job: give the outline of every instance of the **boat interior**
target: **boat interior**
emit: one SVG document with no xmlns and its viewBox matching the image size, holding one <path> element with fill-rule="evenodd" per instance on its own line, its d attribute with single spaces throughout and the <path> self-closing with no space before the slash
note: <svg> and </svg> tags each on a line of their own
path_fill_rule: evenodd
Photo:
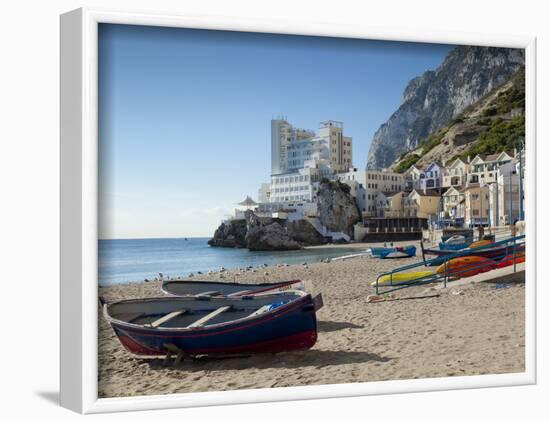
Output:
<svg viewBox="0 0 550 421">
<path fill-rule="evenodd" d="M 272 284 L 252 284 L 248 285 L 217 282 L 189 281 L 165 281 L 162 285 L 162 290 L 167 293 L 177 295 L 194 295 L 215 296 L 235 296 L 250 293 L 264 289 L 270 286 Z"/>
<path fill-rule="evenodd" d="M 190 329 L 200 327 L 211 326 L 256 316 L 273 310 L 292 301 L 300 298 L 306 294 L 300 291 L 289 291 L 283 293 L 261 296 L 238 298 L 203 299 L 197 298 L 163 298 L 121 301 L 107 305 L 106 314 L 115 320 L 151 328 L 173 328 Z"/>
</svg>

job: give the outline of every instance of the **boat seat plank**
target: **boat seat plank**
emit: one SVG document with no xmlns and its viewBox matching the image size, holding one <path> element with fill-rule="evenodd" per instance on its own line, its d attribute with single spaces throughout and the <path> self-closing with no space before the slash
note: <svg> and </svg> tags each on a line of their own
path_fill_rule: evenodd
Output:
<svg viewBox="0 0 550 421">
<path fill-rule="evenodd" d="M 222 294 L 221 291 L 205 291 L 207 292 L 203 292 L 195 295 L 198 297 L 209 296 L 220 295 Z"/>
<path fill-rule="evenodd" d="M 253 317 L 264 313 L 270 310 L 268 310 L 270 306 L 271 305 L 265 305 L 261 307 L 254 312 L 249 315 L 248 317 Z"/>
<path fill-rule="evenodd" d="M 197 327 L 203 326 L 206 322 L 207 322 L 222 313 L 230 309 L 233 306 L 223 306 L 210 313 L 186 327 L 190 328 Z"/>
<path fill-rule="evenodd" d="M 147 313 L 141 312 L 135 312 L 133 313 L 129 313 L 121 314 L 120 316 L 116 316 L 117 319 L 122 321 L 125 322 L 130 323 L 141 317 L 145 315 Z"/>
<path fill-rule="evenodd" d="M 243 294 L 250 292 L 252 292 L 252 290 L 240 290 L 242 291 L 237 291 L 233 293 L 227 295 L 230 296 L 228 297 L 235 296 Z"/>
<path fill-rule="evenodd" d="M 181 310 L 175 311 L 167 314 L 160 318 L 147 325 L 147 326 L 152 327 L 158 327 L 163 324 L 187 312 L 186 308 Z"/>
</svg>

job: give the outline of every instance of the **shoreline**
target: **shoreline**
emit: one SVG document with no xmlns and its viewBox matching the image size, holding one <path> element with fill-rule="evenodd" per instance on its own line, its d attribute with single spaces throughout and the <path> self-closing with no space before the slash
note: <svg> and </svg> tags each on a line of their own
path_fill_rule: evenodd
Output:
<svg viewBox="0 0 550 421">
<path fill-rule="evenodd" d="M 349 242 L 351 243 L 339 244 L 331 243 L 313 246 L 305 246 L 304 249 L 337 249 L 341 248 L 360 249 L 366 249 L 372 247 L 380 247 L 386 245 L 390 248 L 390 242 Z M 404 240 L 400 241 L 394 241 L 392 244 L 395 246 L 402 246 L 413 245 L 417 247 L 417 253 L 419 246 L 419 240 Z"/>
<path fill-rule="evenodd" d="M 227 270 L 242 270 L 248 266 L 252 266 L 256 269 L 262 269 L 290 265 L 312 264 L 322 262 L 327 259 L 331 259 L 357 253 L 357 250 L 365 251 L 369 248 L 375 246 L 382 246 L 386 243 L 358 243 L 335 244 L 332 243 L 314 246 L 306 246 L 298 250 L 274 251 L 263 251 L 253 252 L 255 256 L 250 259 L 264 260 L 257 257 L 266 252 L 266 261 L 274 260 L 278 262 L 264 263 L 258 264 L 258 261 L 254 262 L 244 255 L 237 266 L 232 265 L 227 267 L 223 265 L 224 260 L 221 256 L 220 262 L 215 268 L 209 269 L 202 268 L 191 271 L 187 270 L 170 271 L 174 275 L 168 275 L 168 271 L 160 270 L 158 272 L 150 273 L 150 276 L 136 275 L 135 279 L 128 279 L 117 281 L 115 275 L 108 276 L 110 281 L 100 280 L 100 286 L 125 285 L 148 282 L 154 282 L 158 277 L 159 272 L 164 272 L 166 279 L 186 279 L 191 276 L 196 277 L 198 276 L 202 278 L 209 275 L 215 275 L 219 272 L 221 267 Z M 300 252 L 311 252 L 339 252 L 335 255 L 324 255 L 320 254 L 316 256 L 306 255 L 300 256 Z M 394 246 L 416 245 L 418 255 L 418 242 L 407 241 L 393 242 Z M 215 247 L 207 246 L 211 248 L 234 251 L 234 248 Z M 121 277 L 129 277 L 126 273 Z M 350 253 L 344 253 L 345 249 Z M 237 249 L 247 251 L 247 249 Z M 285 260 L 289 260 L 288 264 Z M 277 255 L 281 253 L 280 257 Z"/>
<path fill-rule="evenodd" d="M 524 336 L 525 332 L 525 304 L 523 283 L 497 289 L 490 283 L 471 284 L 435 291 L 428 285 L 409 288 L 392 293 L 393 297 L 438 295 L 430 298 L 369 303 L 366 298 L 375 292 L 369 283 L 380 273 L 398 265 L 421 261 L 419 257 L 396 261 L 360 257 L 343 261 L 302 265 L 272 266 L 254 271 L 232 270 L 200 277 L 205 280 L 251 283 L 266 282 L 295 278 L 304 281 L 307 293 L 322 293 L 325 305 L 318 313 L 318 341 L 311 349 L 304 351 L 254 355 L 247 358 L 186 361 L 176 367 L 162 365 L 162 359 L 137 358 L 125 350 L 99 311 L 99 397 L 146 395 L 324 384 L 350 383 L 371 381 L 520 372 L 525 370 Z M 99 287 L 99 293 L 109 301 L 132 298 L 163 296 L 159 281 Z"/>
</svg>

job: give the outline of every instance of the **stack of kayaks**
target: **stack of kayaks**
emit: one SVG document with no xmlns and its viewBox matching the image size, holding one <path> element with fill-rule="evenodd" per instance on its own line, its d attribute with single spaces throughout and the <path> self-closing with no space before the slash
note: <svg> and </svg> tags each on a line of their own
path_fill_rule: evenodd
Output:
<svg viewBox="0 0 550 421">
<path fill-rule="evenodd" d="M 321 294 L 314 297 L 303 291 L 302 281 L 294 280 L 267 284 L 247 284 L 200 281 L 165 281 L 162 285 L 162 291 L 171 295 L 167 297 L 135 299 L 103 304 L 103 313 L 123 346 L 129 351 L 138 355 L 154 355 L 158 356 L 176 354 L 180 356 L 248 354 L 266 352 L 272 353 L 310 348 L 316 343 L 317 335 L 316 311 L 323 306 Z"/>
<path fill-rule="evenodd" d="M 446 274 L 449 276 L 461 278 L 473 276 L 477 274 L 489 271 L 493 269 L 496 262 L 491 259 L 479 256 L 463 256 L 451 259 L 447 262 L 440 265 L 436 270 L 436 274 Z"/>
<path fill-rule="evenodd" d="M 507 254 L 503 257 L 498 254 L 498 258 L 494 259 L 480 255 L 471 255 L 452 257 L 452 255 L 439 259 L 439 262 L 444 261 L 433 271 L 399 272 L 399 268 L 395 273 L 381 275 L 377 281 L 371 282 L 371 286 L 394 286 L 419 283 L 423 281 L 440 280 L 443 275 L 455 279 L 469 277 L 495 269 L 509 266 L 525 262 L 525 251 L 524 244 L 520 244 L 514 249 L 509 246 L 504 250 Z M 492 244 L 492 240 L 481 240 L 476 247 L 481 247 L 488 244 Z M 442 259 L 448 259 L 446 262 Z"/>
</svg>

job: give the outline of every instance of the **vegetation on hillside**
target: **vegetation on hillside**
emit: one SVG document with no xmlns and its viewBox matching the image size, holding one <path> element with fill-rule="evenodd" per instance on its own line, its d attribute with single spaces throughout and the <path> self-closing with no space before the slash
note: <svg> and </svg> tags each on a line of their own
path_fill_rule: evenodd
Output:
<svg viewBox="0 0 550 421">
<path fill-rule="evenodd" d="M 525 68 L 523 67 L 509 80 L 512 82 L 510 87 L 502 91 L 486 105 L 481 114 L 473 116 L 475 110 L 480 108 L 490 96 L 494 95 L 494 91 L 485 95 L 480 101 L 467 107 L 464 111 L 449 122 L 447 126 L 430 135 L 420 143 L 422 156 L 440 144 L 443 138 L 452 126 L 468 121 L 468 125 L 480 126 L 481 130 L 475 141 L 471 142 L 468 148 L 446 161 L 451 162 L 458 158 L 465 159 L 469 156 L 473 158 L 477 154 L 485 155 L 497 153 L 504 151 L 511 153 L 525 135 Z M 419 160 L 420 156 L 414 153 L 408 153 L 401 156 L 395 170 L 401 173 L 405 171 Z"/>
<path fill-rule="evenodd" d="M 410 154 L 395 167 L 395 172 L 399 173 L 403 173 L 404 172 L 417 162 L 420 158 L 420 156 L 416 154 Z"/>
<path fill-rule="evenodd" d="M 525 115 L 522 114 L 509 120 L 505 120 L 499 117 L 495 118 L 489 127 L 480 134 L 477 140 L 471 147 L 461 154 L 454 157 L 451 161 L 459 157 L 464 159 L 469 156 L 473 158 L 477 155 L 486 155 L 503 152 L 512 153 L 514 148 L 518 147 L 518 143 L 525 135 Z"/>
<path fill-rule="evenodd" d="M 442 139 L 448 131 L 448 128 L 444 128 L 446 129 L 442 129 L 435 133 L 431 134 L 419 144 L 422 148 L 422 154 L 424 155 L 426 154 L 436 146 L 440 144 Z"/>
</svg>

